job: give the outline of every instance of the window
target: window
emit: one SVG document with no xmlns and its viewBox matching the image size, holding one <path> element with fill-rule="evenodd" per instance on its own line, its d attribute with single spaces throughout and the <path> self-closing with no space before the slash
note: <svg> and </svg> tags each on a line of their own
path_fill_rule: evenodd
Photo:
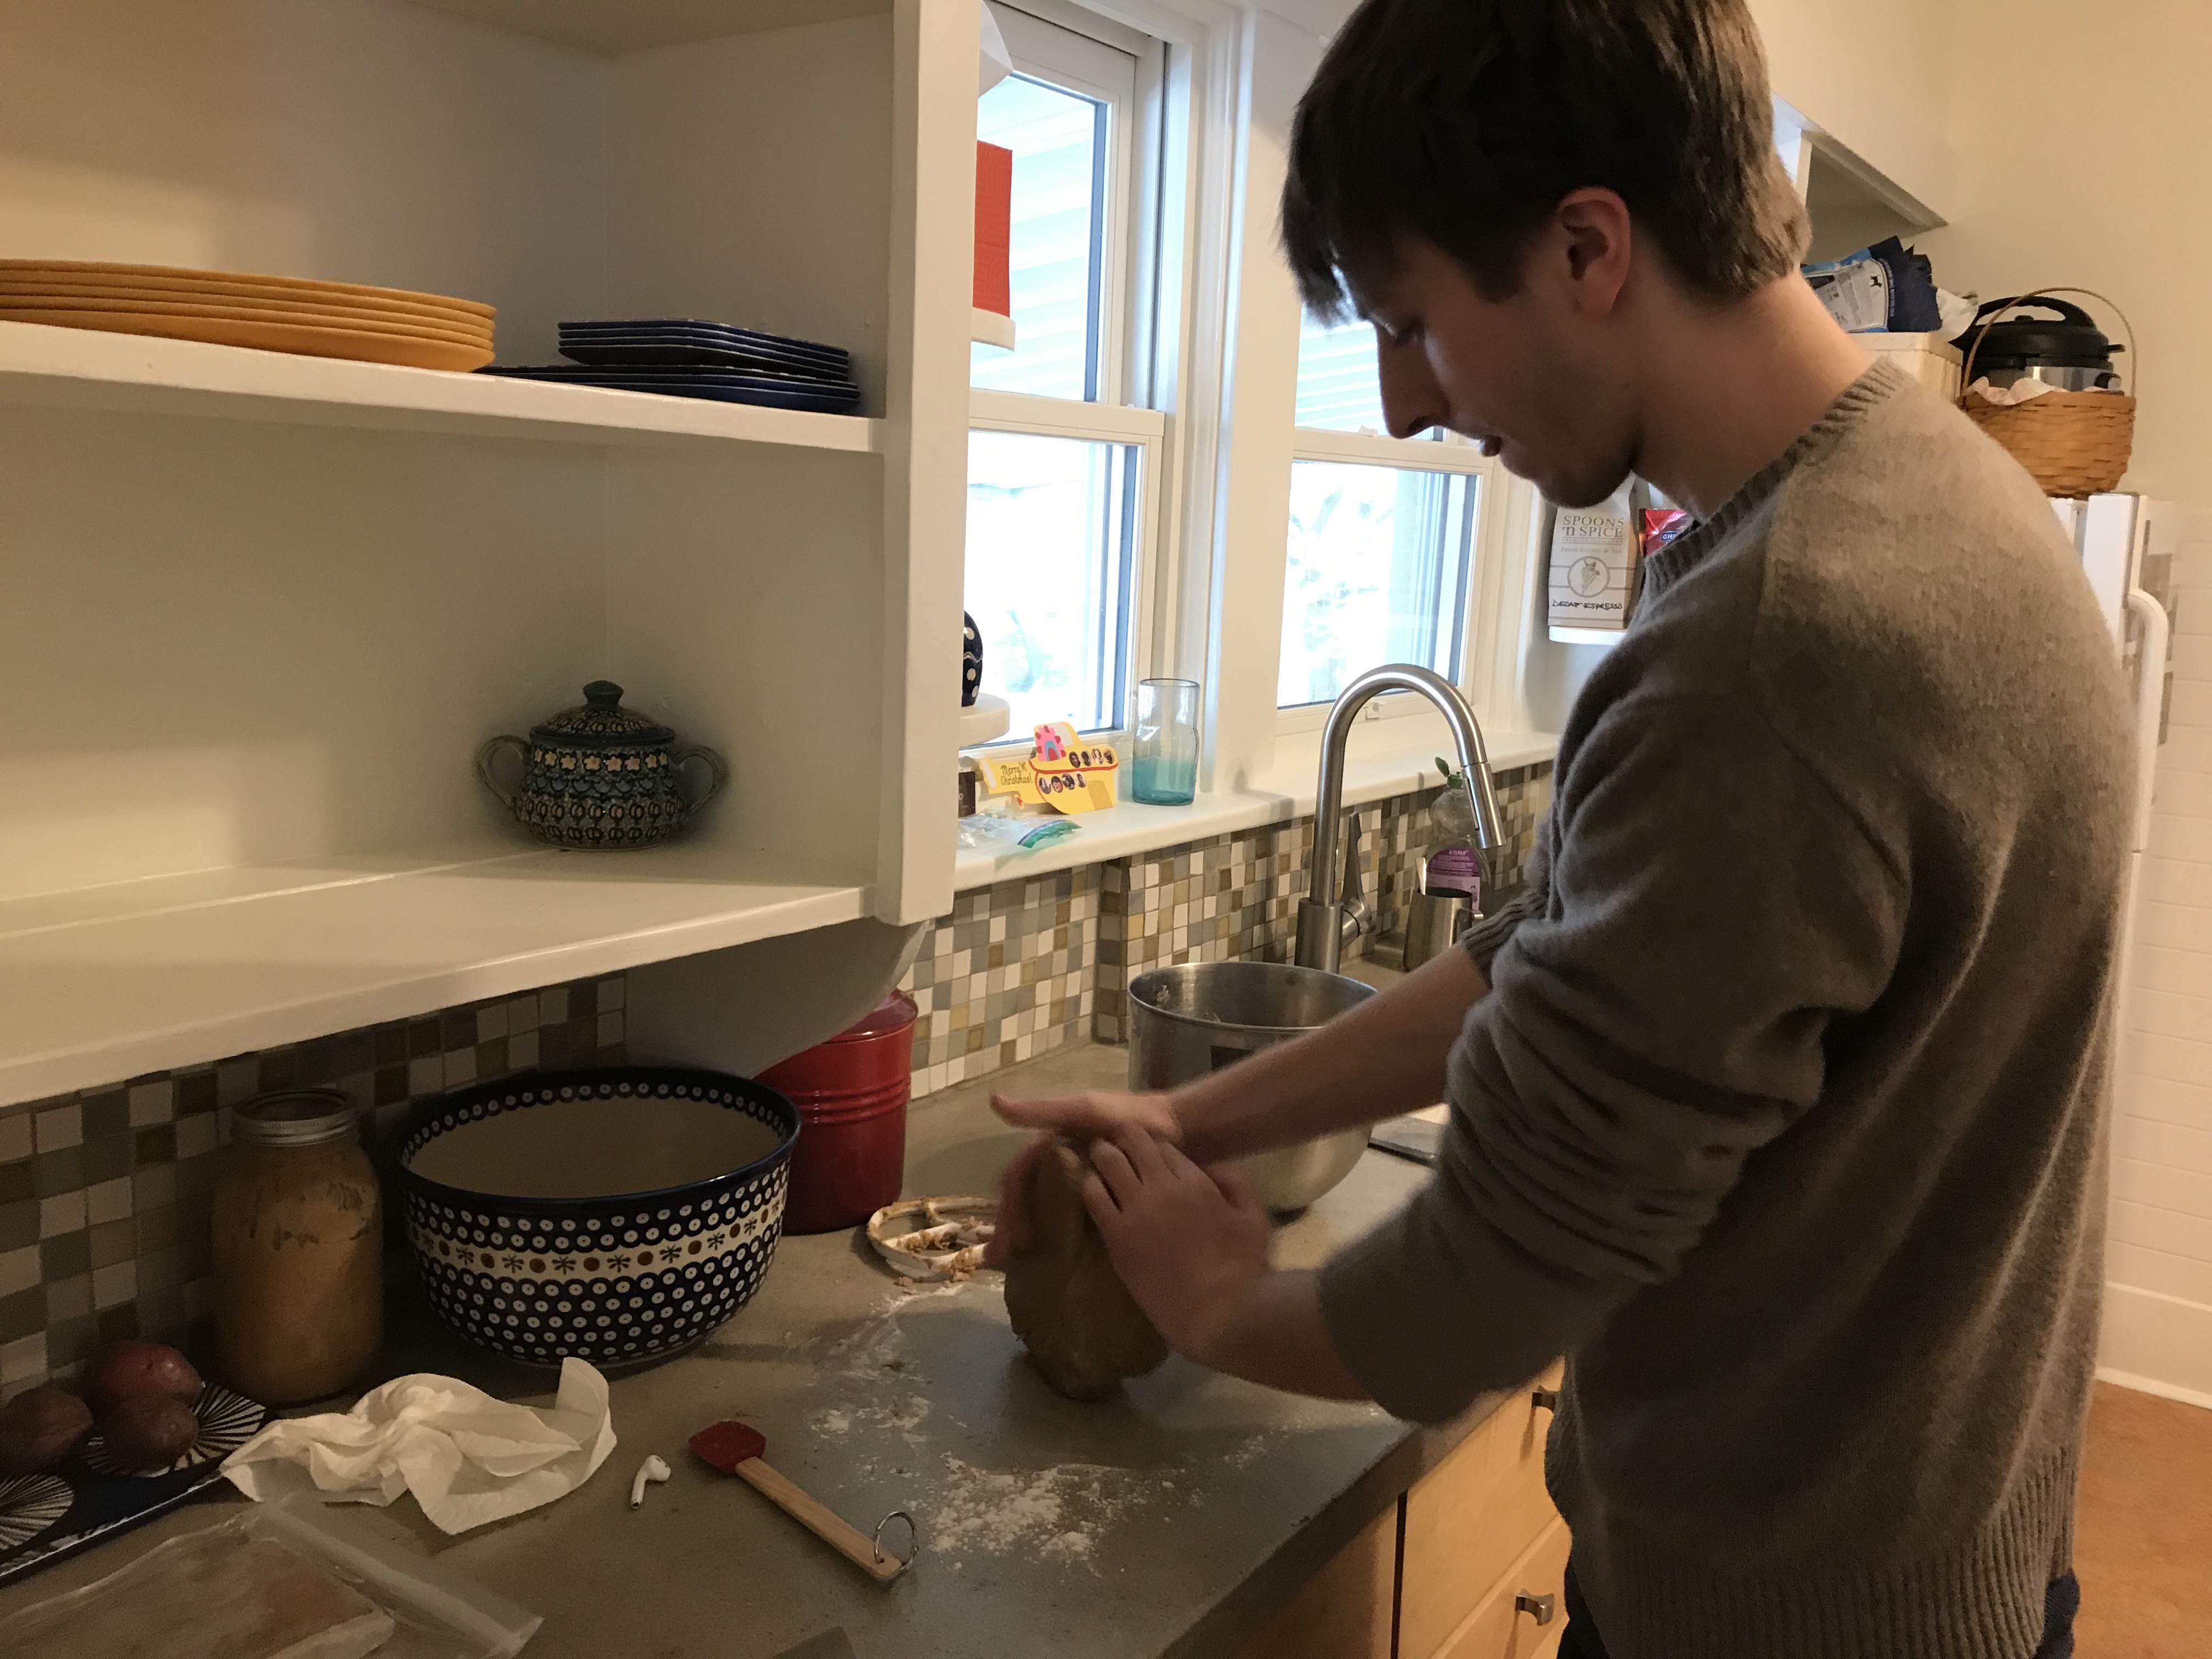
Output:
<svg viewBox="0 0 2212 1659">
<path fill-rule="evenodd" d="M 1009 76 L 978 101 L 978 137 L 1014 152 L 1011 271 L 1017 346 L 1012 351 L 979 343 L 971 348 L 971 386 L 987 389 L 1080 400 L 1097 399 L 1106 301 L 1109 185 L 1119 134 L 1115 98 L 1074 91 L 1018 73 Z M 1097 48 L 1111 70 L 1111 48 Z"/>
<path fill-rule="evenodd" d="M 1309 321 L 1301 337 L 1282 631 L 1277 690 L 1279 708 L 1330 703 L 1358 673 L 1388 662 L 1414 662 L 1462 684 L 1468 676 L 1469 601 L 1485 495 L 1496 474 L 1477 448 L 1446 434 L 1401 441 L 1386 436 L 1377 381 L 1374 335 L 1365 324 L 1329 328 Z"/>
<path fill-rule="evenodd" d="M 993 8 L 1017 70 L 978 102 L 978 137 L 1013 150 L 1012 270 L 1015 349 L 973 346 L 965 602 L 984 639 L 984 691 L 1008 699 L 1016 738 L 1038 723 L 1066 719 L 1083 730 L 1112 729 L 1122 722 L 1139 649 L 1144 590 L 1152 544 L 1149 498 L 1165 424 L 1158 412 L 1126 407 L 1127 319 L 1136 279 L 1133 229 L 1141 200 L 1143 41 L 1131 35 L 1120 46 L 1000 4 Z"/>
<path fill-rule="evenodd" d="M 985 687 L 1010 702 L 1014 734 L 1051 720 L 1069 720 L 1081 730 L 1109 727 L 1119 722 L 1126 696 L 1134 498 L 1141 476 L 1141 448 L 1042 434 L 978 428 L 970 434 L 966 584 L 969 609 L 985 635 Z"/>
<path fill-rule="evenodd" d="M 1384 435 L 1387 430 L 1381 405 L 1376 341 L 1372 327 L 1363 323 L 1332 327 L 1304 318 L 1300 339 L 1295 424 L 1297 428 Z"/>
</svg>

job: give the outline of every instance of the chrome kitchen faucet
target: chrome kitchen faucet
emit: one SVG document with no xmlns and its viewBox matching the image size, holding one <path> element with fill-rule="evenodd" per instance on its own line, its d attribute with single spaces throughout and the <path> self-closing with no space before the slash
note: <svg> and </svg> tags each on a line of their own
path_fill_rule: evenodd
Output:
<svg viewBox="0 0 2212 1659">
<path fill-rule="evenodd" d="M 1349 732 L 1361 708 L 1379 692 L 1402 690 L 1417 693 L 1437 706 L 1452 730 L 1460 769 L 1470 792 L 1480 847 L 1493 858 L 1501 843 L 1500 823 L 1483 735 L 1474 713 L 1456 689 L 1439 675 L 1418 665 L 1401 664 L 1379 666 L 1355 678 L 1335 702 L 1323 729 L 1320 754 L 1316 828 L 1308 896 L 1299 907 L 1295 960 L 1299 966 L 1337 972 L 1342 947 L 1372 926 L 1372 917 L 1362 900 L 1357 834 L 1348 836 L 1340 868 L 1336 847 L 1343 828 L 1343 782 Z"/>
</svg>

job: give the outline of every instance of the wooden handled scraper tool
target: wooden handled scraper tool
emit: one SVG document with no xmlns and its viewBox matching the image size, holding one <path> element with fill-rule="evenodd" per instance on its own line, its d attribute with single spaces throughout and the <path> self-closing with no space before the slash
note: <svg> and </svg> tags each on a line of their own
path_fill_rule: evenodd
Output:
<svg viewBox="0 0 2212 1659">
<path fill-rule="evenodd" d="M 694 1454 L 715 1469 L 740 1477 L 877 1581 L 888 1583 L 905 1572 L 918 1548 L 918 1536 L 904 1559 L 887 1553 L 880 1545 L 884 1528 L 894 1520 L 904 1520 L 911 1533 L 914 1521 L 904 1510 L 893 1510 L 877 1528 L 875 1538 L 864 1534 L 765 1462 L 765 1438 L 759 1431 L 736 1419 L 724 1419 L 699 1431 L 688 1443 Z"/>
</svg>

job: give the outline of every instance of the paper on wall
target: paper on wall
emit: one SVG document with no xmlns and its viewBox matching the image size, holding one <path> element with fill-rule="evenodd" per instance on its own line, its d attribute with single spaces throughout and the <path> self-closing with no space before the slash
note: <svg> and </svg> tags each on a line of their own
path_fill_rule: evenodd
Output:
<svg viewBox="0 0 2212 1659">
<path fill-rule="evenodd" d="M 1557 508 L 1551 544 L 1547 620 L 1552 626 L 1617 631 L 1626 628 L 1638 558 L 1638 540 L 1632 531 L 1628 491 L 1626 488 L 1611 500 L 1589 508 Z"/>
</svg>

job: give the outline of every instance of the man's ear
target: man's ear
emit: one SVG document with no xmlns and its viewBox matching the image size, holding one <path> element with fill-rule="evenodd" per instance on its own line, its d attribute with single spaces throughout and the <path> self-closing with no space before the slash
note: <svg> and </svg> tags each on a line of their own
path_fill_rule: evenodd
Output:
<svg viewBox="0 0 2212 1659">
<path fill-rule="evenodd" d="M 1571 301 L 1577 311 L 1594 318 L 1612 313 L 1628 280 L 1635 232 L 1632 216 L 1620 196 L 1607 188 L 1585 187 L 1569 193 L 1554 209 L 1547 237 L 1553 257 L 1561 263 Z"/>
</svg>

